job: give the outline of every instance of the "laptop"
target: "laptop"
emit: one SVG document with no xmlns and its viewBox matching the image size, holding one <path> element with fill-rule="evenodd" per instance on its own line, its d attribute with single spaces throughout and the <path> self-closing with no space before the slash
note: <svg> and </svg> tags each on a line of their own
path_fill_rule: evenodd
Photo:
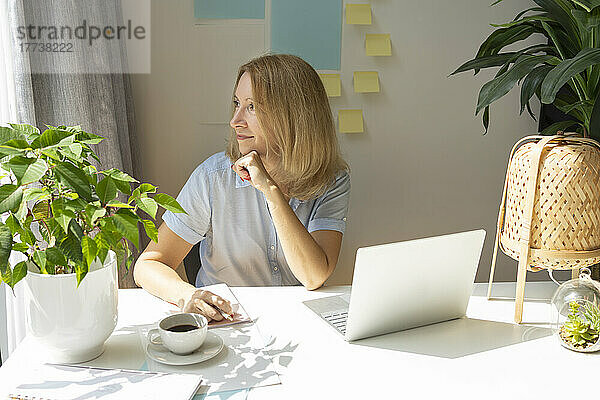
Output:
<svg viewBox="0 0 600 400">
<path fill-rule="evenodd" d="M 485 230 L 471 231 L 361 248 L 357 249 L 351 295 L 334 296 L 306 301 L 303 303 L 344 336 L 346 341 L 351 341 L 455 319 L 465 316 L 485 238 Z"/>
</svg>

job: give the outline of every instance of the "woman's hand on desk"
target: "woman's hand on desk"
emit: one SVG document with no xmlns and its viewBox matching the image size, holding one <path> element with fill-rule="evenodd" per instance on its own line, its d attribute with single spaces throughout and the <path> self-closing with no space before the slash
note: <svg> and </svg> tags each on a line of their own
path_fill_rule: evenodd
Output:
<svg viewBox="0 0 600 400">
<path fill-rule="evenodd" d="M 212 292 L 200 289 L 198 289 L 192 293 L 191 297 L 185 301 L 181 309 L 184 312 L 198 313 L 205 316 L 210 323 L 211 320 L 220 321 L 224 319 L 222 312 L 232 315 L 233 311 L 230 303 L 226 300 L 217 295 L 213 294 Z"/>
</svg>

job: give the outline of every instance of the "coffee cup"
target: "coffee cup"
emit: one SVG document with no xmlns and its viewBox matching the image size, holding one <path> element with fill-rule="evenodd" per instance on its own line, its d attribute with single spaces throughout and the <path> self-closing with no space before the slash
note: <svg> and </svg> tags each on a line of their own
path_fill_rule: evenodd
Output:
<svg viewBox="0 0 600 400">
<path fill-rule="evenodd" d="M 148 332 L 148 339 L 152 344 L 164 346 L 176 355 L 185 355 L 190 354 L 201 347 L 206 337 L 208 326 L 208 320 L 203 316 L 199 314 L 189 313 L 178 313 L 166 317 L 159 321 L 158 328 L 153 329 Z"/>
</svg>

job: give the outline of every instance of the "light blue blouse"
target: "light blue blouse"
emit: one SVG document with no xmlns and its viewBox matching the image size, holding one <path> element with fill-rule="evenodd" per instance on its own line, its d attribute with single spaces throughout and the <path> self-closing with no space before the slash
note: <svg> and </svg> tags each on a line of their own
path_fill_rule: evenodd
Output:
<svg viewBox="0 0 600 400">
<path fill-rule="evenodd" d="M 201 242 L 199 251 L 202 265 L 196 278 L 196 287 L 224 282 L 231 286 L 271 286 L 300 284 L 291 271 L 286 261 L 263 194 L 241 178 L 232 170 L 229 158 L 222 152 L 210 157 L 196 168 L 176 198 L 188 214 L 166 211 L 162 219 L 172 231 L 190 244 Z M 350 178 L 346 170 L 338 173 L 334 184 L 320 197 L 305 202 L 291 197 L 289 205 L 309 232 L 324 230 L 345 231 L 350 188 Z"/>
</svg>

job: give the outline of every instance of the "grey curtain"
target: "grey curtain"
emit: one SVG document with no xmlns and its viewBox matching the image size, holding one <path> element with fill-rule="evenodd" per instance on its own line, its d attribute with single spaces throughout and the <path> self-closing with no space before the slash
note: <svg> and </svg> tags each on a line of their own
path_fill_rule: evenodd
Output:
<svg viewBox="0 0 600 400">
<path fill-rule="evenodd" d="M 39 59 L 19 50 L 16 38 L 14 42 L 16 88 L 18 97 L 18 122 L 30 123 L 44 130 L 44 125 L 80 125 L 85 130 L 102 136 L 106 139 L 95 147 L 101 162 L 100 169 L 117 168 L 139 179 L 140 173 L 135 130 L 134 110 L 130 78 L 127 73 L 72 73 L 72 71 L 81 71 L 83 66 L 91 66 L 90 70 L 102 70 L 102 63 L 111 63 L 107 71 L 123 70 L 120 66 L 127 65 L 125 49 L 121 47 L 118 51 L 107 47 L 105 53 L 96 51 L 100 56 L 90 59 L 89 54 L 77 53 L 55 59 L 52 68 L 53 73 L 40 73 L 44 68 Z M 9 0 L 11 25 L 18 26 L 39 24 L 41 20 L 58 21 L 98 17 L 102 19 L 110 19 L 122 22 L 120 0 L 85 1 L 65 0 Z M 131 272 L 127 272 L 120 266 L 119 287 L 135 287 Z M 94 46 L 103 46 L 99 40 Z"/>
</svg>

